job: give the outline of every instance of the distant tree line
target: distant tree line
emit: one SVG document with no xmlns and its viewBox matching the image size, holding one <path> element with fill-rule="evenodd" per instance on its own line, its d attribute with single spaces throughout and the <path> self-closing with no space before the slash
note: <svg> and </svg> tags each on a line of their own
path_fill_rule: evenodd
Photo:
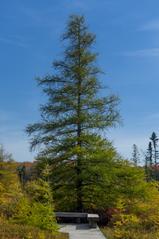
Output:
<svg viewBox="0 0 159 239">
<path fill-rule="evenodd" d="M 0 145 L 0 162 L 9 162 L 14 161 L 12 154 L 7 152 L 6 151 L 4 148 L 4 147 L 1 143 Z"/>
<path fill-rule="evenodd" d="M 148 181 L 155 180 L 159 180 L 159 156 L 158 143 L 159 139 L 156 133 L 154 131 L 149 138 L 148 146 L 146 152 L 145 154 L 144 152 L 144 165 L 145 169 L 146 177 Z M 140 166 L 138 165 L 142 162 L 141 158 L 141 155 L 139 151 L 138 146 L 135 144 L 133 144 L 133 148 L 131 161 L 133 162 L 135 166 Z"/>
</svg>

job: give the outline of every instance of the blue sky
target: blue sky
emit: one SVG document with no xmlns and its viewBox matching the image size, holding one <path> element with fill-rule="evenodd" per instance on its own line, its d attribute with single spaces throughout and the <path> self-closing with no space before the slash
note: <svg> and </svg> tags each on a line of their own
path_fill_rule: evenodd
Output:
<svg viewBox="0 0 159 239">
<path fill-rule="evenodd" d="M 101 78 L 104 84 L 109 86 L 111 91 L 120 96 L 121 102 L 119 107 L 123 121 L 123 125 L 117 128 L 110 130 L 107 134 L 114 144 L 118 151 L 126 157 L 131 157 L 132 145 L 135 142 L 141 149 L 145 150 L 147 146 L 149 136 L 154 130 L 159 136 L 159 100 L 158 96 L 159 84 L 159 0 L 153 0 L 68 0 L 13 0 L 0 1 L 0 83 L 0 141 L 9 152 L 13 153 L 14 158 L 19 161 L 32 160 L 35 154 L 29 152 L 29 140 L 24 131 L 27 124 L 36 122 L 39 118 L 39 106 L 44 100 L 41 92 L 33 78 L 37 76 L 42 76 L 51 71 L 51 64 L 53 60 L 59 58 L 62 52 L 61 44 L 59 40 L 62 33 L 63 33 L 69 14 L 80 14 L 85 15 L 91 31 L 97 34 L 96 50 L 99 54 L 98 63 L 105 73 Z"/>
</svg>

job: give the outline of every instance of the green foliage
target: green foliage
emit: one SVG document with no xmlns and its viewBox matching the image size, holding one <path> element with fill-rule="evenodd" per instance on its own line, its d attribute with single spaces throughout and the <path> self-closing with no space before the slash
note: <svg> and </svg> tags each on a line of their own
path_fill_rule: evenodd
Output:
<svg viewBox="0 0 159 239">
<path fill-rule="evenodd" d="M 9 217 L 12 215 L 12 211 L 15 204 L 22 196 L 22 192 L 21 188 L 16 171 L 17 164 L 16 163 L 8 162 L 1 162 L 0 165 L 0 216 L 4 216 Z"/>
<path fill-rule="evenodd" d="M 133 230 L 129 229 L 129 231 L 125 232 L 124 238 L 123 236 L 122 239 L 142 239 L 140 238 L 145 239 L 158 239 L 159 237 L 159 233 L 157 232 L 146 231 L 138 230 Z M 107 239 L 117 239 L 117 237 L 114 234 L 114 228 L 106 227 L 108 228 L 103 228 L 102 231 L 104 235 L 105 235 Z M 118 237 L 119 238 L 121 238 L 121 233 L 119 230 L 118 234 L 116 231 L 116 234 Z"/>
<path fill-rule="evenodd" d="M 14 223 L 19 223 L 24 225 L 28 225 L 38 227 L 41 229 L 45 229 L 53 231 L 57 231 L 57 226 L 55 220 L 52 196 L 48 183 L 42 180 L 43 179 L 39 179 L 37 180 L 28 182 L 25 187 L 24 189 L 26 194 L 17 203 L 15 207 L 14 214 L 11 219 Z"/>
<path fill-rule="evenodd" d="M 138 165 L 140 162 L 140 154 L 138 148 L 136 144 L 133 144 L 133 150 L 132 155 L 132 159 L 131 159 L 135 166 L 139 166 Z"/>
<path fill-rule="evenodd" d="M 125 173 L 121 173 L 117 176 L 120 176 L 118 196 L 116 202 L 116 212 L 113 216 L 110 224 L 111 226 L 108 231 L 108 236 L 110 233 L 110 238 L 115 239 L 124 239 L 155 238 L 157 239 L 159 234 L 159 200 L 158 183 L 149 183 L 144 180 L 144 175 L 142 175 L 142 170 L 134 167 L 130 166 L 126 165 L 127 170 Z M 125 167 L 121 166 L 122 172 L 124 172 L 124 168 Z"/>
<path fill-rule="evenodd" d="M 3 221 L 0 220 L 0 238 L 3 239 L 69 239 L 68 234 L 62 233 L 51 233 L 45 230 L 41 230 L 38 228 L 30 226 L 23 225 L 11 224 L 7 222 Z"/>
<path fill-rule="evenodd" d="M 116 161 L 119 157 L 110 142 L 103 140 L 99 137 L 95 137 L 97 138 L 94 138 L 94 144 L 92 143 L 90 148 L 85 153 L 85 157 L 83 160 L 82 164 L 83 168 L 82 176 L 83 182 L 83 189 L 82 191 L 84 200 L 84 204 L 85 208 L 90 210 L 101 209 L 109 207 L 112 202 L 112 198 L 114 195 L 113 189 L 111 186 L 115 179 L 114 176 L 114 168 L 116 164 Z"/>
<path fill-rule="evenodd" d="M 100 97 L 99 91 L 103 89 L 99 81 L 100 70 L 96 65 L 96 60 L 97 54 L 91 51 L 96 37 L 88 31 L 84 17 L 78 16 L 71 16 L 68 23 L 66 31 L 63 37 L 65 44 L 64 56 L 62 60 L 53 62 L 54 69 L 54 73 L 43 78 L 38 79 L 39 84 L 48 98 L 48 102 L 41 107 L 41 113 L 42 117 L 40 122 L 27 126 L 27 134 L 32 135 L 31 148 L 34 149 L 37 145 L 41 145 L 42 150 L 39 154 L 38 161 L 51 165 L 52 169 L 52 175 L 48 178 L 52 182 L 55 198 L 67 199 L 68 205 L 66 209 L 73 208 L 81 211 L 84 207 L 86 186 L 88 179 L 85 181 L 85 173 L 90 175 L 89 170 L 92 170 L 91 184 L 96 183 L 96 174 L 101 173 L 101 177 L 104 178 L 102 170 L 104 163 L 100 163 L 101 159 L 98 162 L 98 168 L 89 164 L 95 164 L 95 157 L 94 148 L 98 149 L 102 157 L 102 153 L 99 147 L 99 141 L 103 142 L 98 135 L 104 130 L 116 125 L 119 120 L 119 114 L 116 108 L 118 104 L 118 98 L 114 95 L 107 95 L 104 97 Z M 96 199 L 100 189 L 94 188 L 94 194 Z M 105 156 L 102 160 L 109 160 Z M 85 167 L 88 169 L 86 173 Z M 70 205 L 70 199 L 72 199 Z M 103 180 L 102 178 L 101 185 Z"/>
<path fill-rule="evenodd" d="M 154 153 L 153 157 L 154 155 L 154 163 L 156 164 L 158 159 L 158 155 L 157 146 L 158 146 L 157 143 L 159 139 L 158 138 L 155 132 L 153 132 L 150 138 L 150 139 L 152 142 L 153 147 L 154 151 L 153 149 Z"/>
<path fill-rule="evenodd" d="M 82 193 L 83 203 L 85 210 L 92 210 L 108 207 L 112 201 L 113 193 L 113 189 L 110 184 L 115 180 L 113 173 L 116 162 L 118 156 L 115 150 L 112 146 L 111 143 L 96 136 L 94 139 L 94 146 L 92 142 L 91 147 L 87 144 L 87 149 L 79 148 L 74 149 L 82 154 L 83 160 L 81 163 L 82 171 L 81 176 L 83 184 L 82 185 Z M 62 168 L 59 168 L 59 171 L 56 176 L 52 175 L 50 175 L 51 180 L 53 176 L 54 176 L 52 188 L 60 186 L 54 197 L 56 203 L 56 207 L 63 211 L 66 210 L 70 211 L 75 210 L 76 202 L 76 190 L 75 177 L 76 179 L 75 169 L 76 165 L 74 161 L 73 161 L 66 165 L 65 166 L 64 170 L 68 169 L 66 172 L 72 176 L 72 180 L 66 185 L 64 177 L 62 185 L 58 185 L 58 177 L 61 177 L 60 170 Z M 57 180 L 57 184 L 54 184 L 55 180 Z"/>
<path fill-rule="evenodd" d="M 121 160 L 116 163 L 115 172 L 115 178 L 114 189 L 118 194 L 118 198 L 124 198 L 128 200 L 133 200 L 133 198 L 144 198 L 147 193 L 147 184 L 145 180 L 145 174 L 143 168 L 137 167 L 135 167 L 132 165 L 127 161 Z"/>
<path fill-rule="evenodd" d="M 159 153 L 157 149 L 158 147 L 158 140 L 159 140 L 155 132 L 153 132 L 150 138 L 151 141 L 149 142 L 147 151 L 145 157 L 145 174 L 146 172 L 147 181 L 150 181 L 155 180 L 159 181 L 158 165 Z"/>
<path fill-rule="evenodd" d="M 21 198 L 21 199 L 17 204 L 15 208 L 14 214 L 12 218 L 11 219 L 12 222 L 18 224 L 28 225 L 42 229 L 44 229 L 52 231 L 57 231 L 57 226 L 56 224 L 52 206 L 48 204 L 43 204 L 40 202 L 34 202 L 36 201 L 31 202 L 26 198 Z"/>
<path fill-rule="evenodd" d="M 0 226 L 0 234 L 4 236 L 0 238 L 28 238 L 40 238 L 40 234 L 44 234 L 46 238 L 56 238 L 49 236 L 51 237 L 46 237 L 47 232 L 42 232 L 39 230 L 47 230 L 51 233 L 57 234 L 57 225 L 55 220 L 53 203 L 52 196 L 48 183 L 41 179 L 33 181 L 28 182 L 25 187 L 21 187 L 17 174 L 16 169 L 18 164 L 14 162 L 1 162 L 0 165 L 0 221 L 3 226 L 8 228 L 5 232 Z M 15 230 L 11 233 L 12 224 L 17 228 L 24 227 L 24 237 L 23 236 L 18 228 L 17 234 Z M 29 226 L 33 229 L 39 233 L 39 236 L 33 237 L 34 234 L 31 231 L 29 236 L 29 229 L 26 227 Z"/>
<path fill-rule="evenodd" d="M 30 199 L 36 202 L 39 202 L 45 204 L 49 204 L 53 203 L 52 194 L 51 190 L 50 189 L 49 184 L 45 181 L 41 179 L 37 179 L 37 180 L 27 182 L 27 184 L 25 186 L 25 190 Z"/>
</svg>

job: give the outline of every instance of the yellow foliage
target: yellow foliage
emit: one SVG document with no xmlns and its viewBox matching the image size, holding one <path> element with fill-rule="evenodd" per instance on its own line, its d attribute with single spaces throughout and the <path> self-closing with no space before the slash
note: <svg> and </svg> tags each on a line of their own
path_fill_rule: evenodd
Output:
<svg viewBox="0 0 159 239">
<path fill-rule="evenodd" d="M 6 238 L 10 239 L 12 238 L 25 239 L 53 239 L 58 238 L 56 239 L 68 238 L 68 236 L 64 234 L 56 234 L 57 227 L 53 213 L 52 200 L 49 200 L 50 193 L 48 192 L 49 188 L 45 182 L 43 184 L 37 181 L 31 183 L 27 185 L 30 193 L 29 196 L 27 191 L 24 186 L 22 187 L 19 181 L 16 170 L 17 166 L 16 163 L 4 162 L 0 162 L 0 238 Z M 41 194 L 43 197 L 42 199 Z"/>
<path fill-rule="evenodd" d="M 121 198 L 119 200 L 117 207 L 119 211 L 120 212 L 113 216 L 114 223 L 113 234 L 113 239 L 136 239 L 140 238 L 149 239 L 159 239 L 159 197 L 158 184 L 147 183 L 147 191 L 144 198 L 143 199 L 139 198 L 132 198 L 132 200 Z"/>
<path fill-rule="evenodd" d="M 38 234 L 39 238 L 40 239 L 45 239 L 45 235 L 44 232 L 39 232 L 39 236 Z"/>
<path fill-rule="evenodd" d="M 27 239 L 33 239 L 33 238 L 31 234 L 31 232 L 29 232 L 27 236 Z"/>
</svg>

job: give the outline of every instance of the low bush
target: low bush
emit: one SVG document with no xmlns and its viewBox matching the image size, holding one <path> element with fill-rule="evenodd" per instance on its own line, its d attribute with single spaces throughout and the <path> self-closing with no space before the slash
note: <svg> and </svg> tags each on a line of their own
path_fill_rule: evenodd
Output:
<svg viewBox="0 0 159 239">
<path fill-rule="evenodd" d="M 33 227 L 21 225 L 4 223 L 1 222 L 0 227 L 0 238 L 3 239 L 67 239 L 69 238 L 67 234 L 63 233 L 54 233 L 54 234 L 50 232 Z"/>
<path fill-rule="evenodd" d="M 57 229 L 58 229 L 54 213 L 54 203 L 52 198 L 52 194 L 49 187 L 48 183 L 40 179 L 28 182 L 27 184 L 20 184 L 19 179 L 16 172 L 17 164 L 10 162 L 0 162 L 0 239 L 63 239 L 68 238 L 63 234 L 59 234 Z"/>
<path fill-rule="evenodd" d="M 10 218 L 10 222 L 18 224 L 33 226 L 46 230 L 57 231 L 57 226 L 56 221 L 54 215 L 52 206 L 48 204 L 43 204 L 39 202 L 34 202 L 36 201 L 30 202 L 27 198 L 23 197 L 25 198 L 21 198 L 17 204 L 14 209 L 12 218 Z"/>
<path fill-rule="evenodd" d="M 140 198 L 131 198 L 131 200 L 128 198 L 120 198 L 118 202 L 117 207 L 118 211 L 114 214 L 110 223 L 110 228 L 103 229 L 104 233 L 106 234 L 108 239 L 158 239 L 159 237 L 159 200 L 158 183 L 147 183 L 146 190 L 144 197 Z"/>
<path fill-rule="evenodd" d="M 118 238 L 127 239 L 158 239 L 159 237 L 159 232 L 157 231 L 152 232 L 152 231 L 139 230 L 129 229 L 130 230 L 126 232 L 125 229 L 123 232 L 119 231 L 114 232 L 114 228 L 112 227 L 106 227 L 102 229 L 103 234 L 105 235 L 107 239 L 114 239 Z"/>
</svg>

